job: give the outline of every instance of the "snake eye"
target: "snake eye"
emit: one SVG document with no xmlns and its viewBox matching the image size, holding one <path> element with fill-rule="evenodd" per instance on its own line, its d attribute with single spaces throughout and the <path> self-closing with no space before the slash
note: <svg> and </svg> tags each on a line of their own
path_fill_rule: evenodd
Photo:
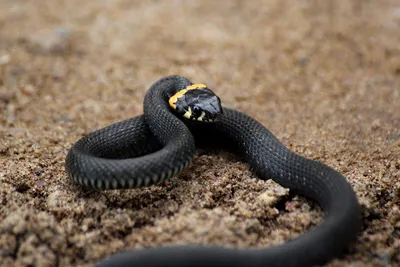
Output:
<svg viewBox="0 0 400 267">
<path fill-rule="evenodd" d="M 194 106 L 193 109 L 194 114 L 199 114 L 201 112 L 201 108 L 197 106 Z"/>
</svg>

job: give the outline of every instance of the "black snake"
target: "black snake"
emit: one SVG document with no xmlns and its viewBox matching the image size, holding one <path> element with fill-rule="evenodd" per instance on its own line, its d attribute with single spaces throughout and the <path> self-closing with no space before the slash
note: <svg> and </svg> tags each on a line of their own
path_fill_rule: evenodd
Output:
<svg viewBox="0 0 400 267">
<path fill-rule="evenodd" d="M 199 117 L 213 122 L 213 112 L 203 113 L 202 106 L 207 111 L 220 109 L 219 98 L 205 98 L 206 104 L 202 104 L 201 98 L 196 95 L 188 97 L 193 103 L 179 102 L 180 97 L 193 89 L 204 88 L 209 95 L 209 90 L 202 85 L 194 85 L 183 76 L 169 76 L 161 79 L 151 86 L 145 97 L 143 115 L 117 123 L 96 131 L 79 140 L 70 150 L 66 159 L 66 170 L 73 180 L 85 186 L 101 189 L 133 188 L 159 183 L 182 171 L 193 159 L 195 152 L 195 143 L 204 143 L 222 144 L 243 156 L 260 179 L 271 179 L 297 193 L 305 196 L 317 202 L 326 213 L 323 222 L 302 235 L 281 245 L 265 248 L 253 248 L 243 249 L 213 246 L 194 245 L 178 246 L 173 245 L 146 249 L 132 250 L 114 255 L 100 262 L 96 266 L 174 267 L 193 266 L 205 267 L 238 266 L 309 266 L 324 263 L 340 254 L 349 242 L 355 239 L 361 228 L 361 212 L 356 196 L 350 185 L 339 172 L 319 162 L 307 159 L 294 153 L 287 148 L 267 129 L 260 123 L 243 113 L 223 107 L 223 113 L 214 123 L 199 122 Z M 174 105 L 190 105 L 179 111 L 185 116 L 177 116 L 173 114 Z"/>
</svg>

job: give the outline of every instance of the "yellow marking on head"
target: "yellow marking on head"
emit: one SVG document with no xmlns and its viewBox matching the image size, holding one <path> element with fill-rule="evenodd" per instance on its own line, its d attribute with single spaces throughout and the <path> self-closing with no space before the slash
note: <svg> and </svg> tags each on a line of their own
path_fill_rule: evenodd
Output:
<svg viewBox="0 0 400 267">
<path fill-rule="evenodd" d="M 203 119 L 205 116 L 206 115 L 204 111 L 202 111 L 201 115 L 196 119 L 199 121 L 203 121 Z"/>
<path fill-rule="evenodd" d="M 188 86 L 187 85 L 186 89 L 191 90 L 197 89 L 200 88 L 206 88 L 207 86 L 203 84 L 193 84 Z"/>
<path fill-rule="evenodd" d="M 178 91 L 175 95 L 171 96 L 169 100 L 169 105 L 174 109 L 176 109 L 176 103 L 178 99 L 179 98 L 183 96 L 188 90 L 189 89 L 185 89 Z"/>
<path fill-rule="evenodd" d="M 186 112 L 183 116 L 188 119 L 190 119 L 192 114 L 192 110 L 190 106 L 188 109 L 188 111 L 186 111 Z"/>
<path fill-rule="evenodd" d="M 200 88 L 206 88 L 207 86 L 203 84 L 193 84 L 186 87 L 186 88 L 179 91 L 174 95 L 169 98 L 169 105 L 174 109 L 176 109 L 176 104 L 177 100 L 181 97 L 189 90 L 194 90 Z"/>
</svg>

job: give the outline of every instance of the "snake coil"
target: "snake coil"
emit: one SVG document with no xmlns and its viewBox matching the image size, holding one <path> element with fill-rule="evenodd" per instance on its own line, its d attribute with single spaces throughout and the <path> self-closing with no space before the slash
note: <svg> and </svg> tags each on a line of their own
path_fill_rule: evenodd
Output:
<svg viewBox="0 0 400 267">
<path fill-rule="evenodd" d="M 128 251 L 116 254 L 99 262 L 96 266 L 175 267 L 196 266 L 200 267 L 247 266 L 251 267 L 274 266 L 310 266 L 324 263 L 339 255 L 348 244 L 355 239 L 361 228 L 361 212 L 356 196 L 350 185 L 339 172 L 319 162 L 307 159 L 296 154 L 287 148 L 267 129 L 260 123 L 243 113 L 227 108 L 223 109 L 223 116 L 215 123 L 195 123 L 183 122 L 172 113 L 167 100 L 178 91 L 193 84 L 183 76 L 169 76 L 161 79 L 151 86 L 145 97 L 143 115 L 117 123 L 96 131 L 79 140 L 70 150 L 66 159 L 66 171 L 73 180 L 85 186 L 101 189 L 134 188 L 159 183 L 180 172 L 191 162 L 195 153 L 195 142 L 208 142 L 211 135 L 216 143 L 225 143 L 243 156 L 260 179 L 272 179 L 281 185 L 318 203 L 326 213 L 323 222 L 302 235 L 283 244 L 266 248 L 254 248 L 242 249 L 214 246 L 192 245 L 180 246 L 174 245 Z"/>
</svg>

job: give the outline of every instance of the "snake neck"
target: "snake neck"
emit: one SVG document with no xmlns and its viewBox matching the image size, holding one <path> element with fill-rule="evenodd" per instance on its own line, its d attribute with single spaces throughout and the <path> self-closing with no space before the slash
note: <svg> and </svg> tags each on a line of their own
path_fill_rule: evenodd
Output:
<svg viewBox="0 0 400 267">
<path fill-rule="evenodd" d="M 165 77 L 159 80 L 151 86 L 146 95 L 144 101 L 144 115 L 148 125 L 149 125 L 151 131 L 164 146 L 168 144 L 171 140 L 176 139 L 178 135 L 180 138 L 189 139 L 190 142 L 194 142 L 193 138 L 184 123 L 173 114 L 168 104 L 168 99 L 177 92 L 191 84 L 189 80 L 181 76 L 174 75 Z"/>
</svg>

